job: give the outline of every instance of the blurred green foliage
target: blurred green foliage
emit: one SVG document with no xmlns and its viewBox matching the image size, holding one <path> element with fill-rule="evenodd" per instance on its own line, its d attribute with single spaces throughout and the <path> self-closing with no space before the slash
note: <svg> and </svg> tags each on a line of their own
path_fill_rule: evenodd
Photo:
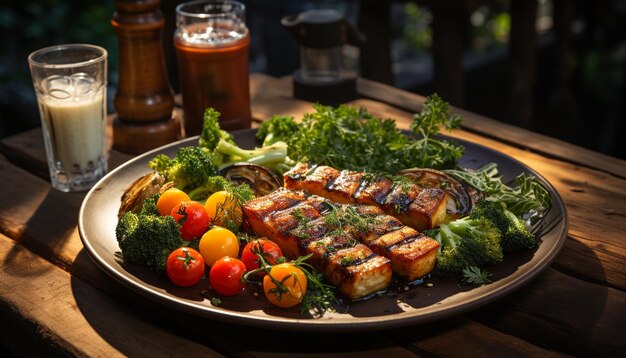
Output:
<svg viewBox="0 0 626 358">
<path fill-rule="evenodd" d="M 3 0 L 0 4 L 0 31 L 2 38 L 0 45 L 0 84 L 30 77 L 27 64 L 27 58 L 28 54 L 40 48 L 65 43 L 88 43 L 105 47 L 109 53 L 109 79 L 115 81 L 118 57 L 117 52 L 117 39 L 110 23 L 114 11 L 113 6 L 113 0 Z"/>
<path fill-rule="evenodd" d="M 432 13 L 425 8 L 417 5 L 416 3 L 408 2 L 405 6 L 407 21 L 403 30 L 405 41 L 419 53 L 424 53 L 431 47 L 433 34 L 431 25 L 432 21 Z"/>
<path fill-rule="evenodd" d="M 503 46 L 508 43 L 511 26 L 511 19 L 508 9 L 508 1 L 501 1 L 489 6 L 482 6 L 476 9 L 470 16 L 469 27 L 470 41 L 469 46 L 471 51 L 481 52 L 490 50 L 494 48 Z M 405 5 L 406 21 L 403 30 L 403 35 L 406 42 L 418 53 L 424 53 L 429 50 L 432 44 L 432 26 L 433 16 L 431 11 L 426 7 L 417 5 L 416 3 L 409 2 Z"/>
</svg>

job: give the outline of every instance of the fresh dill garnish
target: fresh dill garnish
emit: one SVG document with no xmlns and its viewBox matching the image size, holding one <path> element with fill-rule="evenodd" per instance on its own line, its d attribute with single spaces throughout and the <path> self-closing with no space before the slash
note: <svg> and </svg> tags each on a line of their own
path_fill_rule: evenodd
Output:
<svg viewBox="0 0 626 358">
<path fill-rule="evenodd" d="M 328 228 L 328 236 L 344 236 L 349 237 L 350 230 L 355 230 L 360 233 L 366 233 L 370 231 L 374 225 L 379 224 L 380 220 L 378 216 L 357 213 L 355 206 L 345 205 L 338 205 L 328 202 L 324 202 L 324 205 L 329 209 L 327 214 L 323 219 Z"/>
<path fill-rule="evenodd" d="M 302 225 L 306 225 L 311 219 L 306 216 L 303 214 L 301 209 L 299 208 L 297 208 L 292 211 L 292 214 L 298 222 L 298 223 Z"/>
<path fill-rule="evenodd" d="M 292 215 L 293 215 L 298 224 L 292 231 L 292 234 L 299 238 L 304 239 L 309 237 L 310 235 L 307 230 L 308 229 L 308 225 L 311 219 L 304 214 L 300 208 L 297 208 L 292 211 Z"/>
<path fill-rule="evenodd" d="M 413 180 L 407 176 L 401 175 L 399 175 L 392 177 L 393 186 L 401 188 L 401 191 L 405 193 L 409 191 L 414 184 L 414 180 Z"/>
<path fill-rule="evenodd" d="M 340 262 L 342 266 L 348 266 L 355 262 L 356 260 L 357 259 L 351 256 L 345 256 L 341 258 Z"/>
</svg>

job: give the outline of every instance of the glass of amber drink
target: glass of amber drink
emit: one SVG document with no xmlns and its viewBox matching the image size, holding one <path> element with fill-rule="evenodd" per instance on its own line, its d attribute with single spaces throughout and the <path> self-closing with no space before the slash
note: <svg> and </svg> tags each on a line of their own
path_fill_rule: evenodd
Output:
<svg viewBox="0 0 626 358">
<path fill-rule="evenodd" d="M 248 63 L 248 55 L 250 40 L 249 32 L 245 24 L 245 7 L 242 3 L 226 0 L 219 1 L 201 0 L 180 4 L 176 10 L 177 29 L 174 35 L 174 42 L 178 57 L 181 89 L 183 100 L 185 136 L 191 136 L 200 134 L 203 122 L 203 115 L 206 108 L 212 107 L 221 113 L 220 126 L 225 130 L 249 128 L 251 123 Z"/>
</svg>

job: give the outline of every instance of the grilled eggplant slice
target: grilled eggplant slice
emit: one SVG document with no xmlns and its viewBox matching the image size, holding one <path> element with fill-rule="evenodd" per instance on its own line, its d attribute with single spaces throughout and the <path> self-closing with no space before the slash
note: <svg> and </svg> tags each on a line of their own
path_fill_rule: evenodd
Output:
<svg viewBox="0 0 626 358">
<path fill-rule="evenodd" d="M 254 192 L 256 196 L 260 196 L 265 195 L 283 186 L 282 178 L 271 170 L 265 167 L 259 165 L 247 163 L 236 163 L 220 170 L 220 174 L 234 183 L 237 184 L 245 183 L 249 185 Z"/>
<path fill-rule="evenodd" d="M 134 182 L 126 189 L 121 198 L 121 204 L 118 213 L 118 218 L 121 218 L 127 211 L 139 212 L 143 205 L 144 200 L 151 197 L 157 193 L 161 193 L 173 186 L 173 182 L 166 182 L 165 177 L 155 172 L 148 174 L 141 177 Z"/>
</svg>

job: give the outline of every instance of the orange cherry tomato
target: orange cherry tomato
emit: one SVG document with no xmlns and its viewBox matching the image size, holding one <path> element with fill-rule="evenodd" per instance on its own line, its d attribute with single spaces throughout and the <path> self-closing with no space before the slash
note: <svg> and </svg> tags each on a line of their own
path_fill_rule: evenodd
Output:
<svg viewBox="0 0 626 358">
<path fill-rule="evenodd" d="M 161 216 L 170 215 L 174 207 L 178 206 L 182 201 L 189 201 L 190 199 L 188 195 L 184 192 L 176 188 L 170 188 L 161 194 L 157 202 L 157 210 Z"/>
<path fill-rule="evenodd" d="M 200 240 L 199 245 L 199 250 L 205 261 L 206 265 L 211 266 L 219 259 L 226 256 L 237 257 L 239 252 L 239 241 L 235 234 L 229 230 L 218 226 L 215 226 L 204 234 Z"/>
<path fill-rule="evenodd" d="M 267 299 L 273 304 L 279 307 L 287 308 L 292 307 L 300 303 L 305 296 L 307 288 L 307 280 L 303 271 L 294 265 L 289 263 L 284 263 L 273 266 L 269 274 L 264 277 L 263 282 L 263 288 Z"/>
<path fill-rule="evenodd" d="M 242 222 L 242 210 L 233 194 L 227 191 L 218 191 L 209 196 L 205 204 L 205 208 L 209 216 L 213 221 L 215 225 L 226 227 L 226 225 L 230 220 L 238 228 Z"/>
</svg>

